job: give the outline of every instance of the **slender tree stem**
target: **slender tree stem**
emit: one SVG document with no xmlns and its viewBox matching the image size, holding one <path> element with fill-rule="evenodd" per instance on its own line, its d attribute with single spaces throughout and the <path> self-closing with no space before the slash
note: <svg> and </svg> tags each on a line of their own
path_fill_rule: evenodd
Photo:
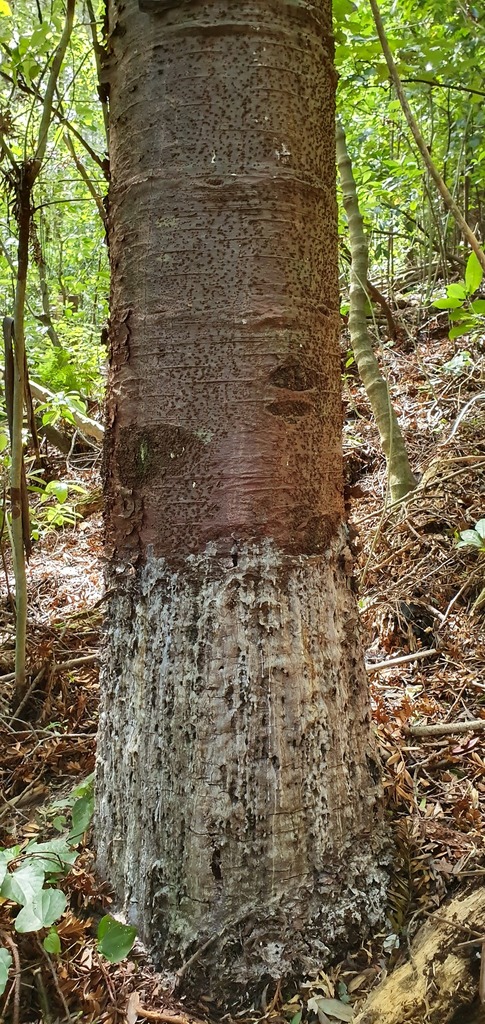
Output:
<svg viewBox="0 0 485 1024">
<path fill-rule="evenodd" d="M 343 202 L 349 224 L 349 243 L 351 255 L 349 328 L 351 344 L 361 379 L 370 402 L 379 432 L 381 443 L 387 462 L 391 500 L 396 501 L 403 497 L 417 485 L 411 469 L 399 423 L 391 402 L 388 385 L 382 373 L 373 349 L 367 326 L 366 314 L 368 257 L 368 247 L 350 158 L 347 150 L 345 135 L 342 125 L 338 123 L 336 136 L 337 160 L 343 190 Z"/>
</svg>

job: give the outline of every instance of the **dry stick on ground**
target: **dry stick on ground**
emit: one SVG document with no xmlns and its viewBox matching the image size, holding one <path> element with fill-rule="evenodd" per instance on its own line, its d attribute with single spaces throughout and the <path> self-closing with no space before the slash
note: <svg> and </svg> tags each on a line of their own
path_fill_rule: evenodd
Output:
<svg viewBox="0 0 485 1024">
<path fill-rule="evenodd" d="M 349 231 L 349 242 L 351 254 L 349 328 L 351 345 L 361 379 L 370 402 L 379 433 L 382 448 L 386 458 L 390 491 L 392 502 L 399 500 L 415 488 L 417 483 L 410 466 L 404 441 L 396 414 L 391 402 L 388 384 L 383 375 L 373 349 L 367 326 L 366 316 L 368 256 L 368 248 L 350 157 L 347 150 L 345 133 L 341 124 L 337 122 L 336 138 L 338 167 L 341 179 L 344 207 L 347 215 Z"/>
<path fill-rule="evenodd" d="M 429 649 L 417 651 L 408 655 L 399 656 L 379 663 L 366 665 L 367 674 L 373 674 L 392 669 L 397 666 L 403 665 L 436 655 L 438 652 L 434 647 Z"/>
<path fill-rule="evenodd" d="M 150 1010 L 141 1005 L 139 994 L 135 990 L 129 997 L 126 1010 L 126 1018 L 129 1020 L 135 1020 L 134 1015 L 142 1017 L 148 1020 L 165 1022 L 163 1024 L 201 1024 L 203 1023 L 193 1016 L 187 1017 L 169 1013 L 163 1010 Z"/>
<path fill-rule="evenodd" d="M 441 723 L 426 725 L 410 725 L 407 730 L 411 735 L 418 736 L 442 736 L 450 734 L 459 734 L 471 731 L 481 731 L 485 730 L 485 719 L 476 719 L 465 722 L 447 723 Z"/>
<path fill-rule="evenodd" d="M 376 0 L 369 0 L 377 31 L 389 72 L 405 117 L 424 162 L 447 208 L 452 215 L 460 229 L 462 234 L 474 252 L 482 267 L 485 271 L 485 255 L 473 231 L 469 226 L 438 171 L 432 159 L 407 100 L 387 38 L 378 5 Z"/>
</svg>

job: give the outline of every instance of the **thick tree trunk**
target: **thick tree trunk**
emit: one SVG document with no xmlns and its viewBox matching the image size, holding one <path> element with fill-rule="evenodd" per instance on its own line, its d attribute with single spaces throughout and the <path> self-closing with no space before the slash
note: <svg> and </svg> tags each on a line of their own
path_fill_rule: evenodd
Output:
<svg viewBox="0 0 485 1024">
<path fill-rule="evenodd" d="M 182 979 L 195 987 L 203 976 L 212 992 L 256 986 L 269 977 L 306 973 L 377 919 L 382 910 L 384 877 L 378 865 L 382 844 L 377 807 L 378 777 L 343 518 L 333 95 L 329 2 L 195 0 L 147 14 L 130 1 L 110 7 L 111 166 L 110 239 L 113 278 L 107 454 L 107 534 L 111 596 L 99 747 L 97 838 L 99 862 L 146 942 L 176 968 L 198 951 Z"/>
</svg>

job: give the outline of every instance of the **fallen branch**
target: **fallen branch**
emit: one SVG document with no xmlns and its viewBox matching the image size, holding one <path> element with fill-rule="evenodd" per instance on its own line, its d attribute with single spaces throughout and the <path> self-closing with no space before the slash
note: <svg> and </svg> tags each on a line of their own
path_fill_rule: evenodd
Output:
<svg viewBox="0 0 485 1024">
<path fill-rule="evenodd" d="M 126 1019 L 128 1023 L 135 1022 L 138 1016 L 144 1017 L 147 1020 L 164 1022 L 164 1024 L 203 1024 L 198 1018 L 179 1015 L 171 1014 L 164 1010 L 150 1010 L 141 1004 L 139 993 L 135 991 L 129 997 L 126 1009 Z"/>
<path fill-rule="evenodd" d="M 442 723 L 426 725 L 413 725 L 409 726 L 407 731 L 412 735 L 417 736 L 439 736 L 457 733 L 465 733 L 469 731 L 480 731 L 485 730 L 485 719 L 480 719 L 476 720 L 470 720 L 465 722 L 447 723 Z"/>
<path fill-rule="evenodd" d="M 81 667 L 85 667 L 96 663 L 99 659 L 99 654 L 95 653 L 92 654 L 53 664 L 50 668 L 51 673 L 57 673 L 66 669 Z M 4 675 L 0 676 L 0 684 L 12 681 L 15 679 L 15 672 L 11 672 Z M 35 679 L 35 683 L 39 682 L 40 676 Z M 43 667 L 42 672 L 44 671 L 46 666 Z"/>
<path fill-rule="evenodd" d="M 86 416 L 82 413 L 70 406 L 70 411 L 75 424 L 81 433 L 94 438 L 99 441 L 102 441 L 104 437 L 104 428 L 102 424 Z M 55 398 L 55 394 L 45 387 L 40 385 L 36 382 L 30 380 L 30 389 L 33 397 L 38 401 L 44 403 L 52 402 Z"/>
<path fill-rule="evenodd" d="M 479 982 L 470 956 L 466 956 L 456 947 L 461 943 L 455 934 L 466 929 L 469 935 L 474 932 L 479 936 L 483 936 L 483 917 L 485 906 L 485 889 L 481 887 L 471 894 L 455 897 L 446 907 L 447 921 L 440 921 L 439 915 L 432 914 L 427 922 L 419 931 L 411 944 L 409 961 L 396 968 L 369 996 L 354 1018 L 354 1024 L 416 1024 L 451 1024 L 451 1021 L 472 1020 L 465 1012 L 475 1006 L 479 991 Z"/>
<path fill-rule="evenodd" d="M 366 665 L 366 669 L 369 674 L 377 673 L 391 669 L 397 666 L 410 663 L 430 657 L 439 653 L 434 647 L 429 649 L 417 651 L 407 655 L 400 656 L 378 663 L 370 665 Z"/>
</svg>

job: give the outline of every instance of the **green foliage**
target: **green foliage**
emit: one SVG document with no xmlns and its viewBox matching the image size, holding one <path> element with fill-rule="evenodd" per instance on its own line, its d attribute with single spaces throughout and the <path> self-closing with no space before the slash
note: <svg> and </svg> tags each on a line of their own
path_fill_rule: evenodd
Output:
<svg viewBox="0 0 485 1024">
<path fill-rule="evenodd" d="M 102 398 L 103 388 L 102 368 L 106 358 L 106 349 L 100 342 L 84 325 L 77 323 L 67 325 L 62 323 L 57 324 L 57 333 L 65 348 L 55 348 L 49 339 L 44 337 L 29 349 L 32 378 L 56 393 L 71 394 L 75 393 L 98 399 Z"/>
<path fill-rule="evenodd" d="M 100 920 L 97 931 L 98 949 L 111 963 L 118 963 L 127 956 L 133 945 L 136 938 L 136 928 L 123 924 L 115 919 L 110 915 L 106 915 Z"/>
<path fill-rule="evenodd" d="M 14 928 L 19 934 L 49 930 L 43 939 L 43 947 L 50 955 L 60 955 L 62 942 L 54 925 L 62 916 L 68 902 L 64 893 L 58 886 L 58 881 L 68 873 L 78 857 L 77 848 L 92 819 L 94 800 L 94 776 L 90 775 L 64 799 L 54 802 L 53 808 L 71 808 L 71 828 L 66 838 L 55 838 L 42 843 L 35 841 L 30 842 L 23 848 L 16 846 L 0 850 L 0 900 L 12 902 L 14 910 L 18 908 L 14 921 Z M 136 928 L 124 925 L 108 915 L 100 920 L 97 934 L 99 951 L 112 963 L 117 963 L 126 956 L 132 947 L 136 937 Z M 7 949 L 0 947 L 0 996 L 5 989 L 12 960 Z M 58 816 L 58 820 L 63 819 L 61 825 L 67 824 L 64 816 Z"/>
<path fill-rule="evenodd" d="M 477 299 L 473 302 L 473 296 L 482 284 L 483 270 L 476 255 L 472 251 L 467 262 L 464 281 L 450 284 L 446 289 L 446 296 L 435 298 L 432 303 L 438 309 L 447 310 L 451 323 L 457 325 L 450 328 L 449 335 L 450 340 L 479 329 L 485 325 L 485 299 Z"/>
<path fill-rule="evenodd" d="M 485 519 L 481 519 L 476 523 L 474 528 L 465 530 L 459 533 L 459 539 L 457 542 L 457 547 L 472 547 L 478 549 L 481 553 L 485 553 Z"/>
<path fill-rule="evenodd" d="M 7 983 L 9 969 L 12 963 L 12 957 L 8 950 L 1 946 L 0 951 L 0 995 L 4 993 Z"/>
</svg>

